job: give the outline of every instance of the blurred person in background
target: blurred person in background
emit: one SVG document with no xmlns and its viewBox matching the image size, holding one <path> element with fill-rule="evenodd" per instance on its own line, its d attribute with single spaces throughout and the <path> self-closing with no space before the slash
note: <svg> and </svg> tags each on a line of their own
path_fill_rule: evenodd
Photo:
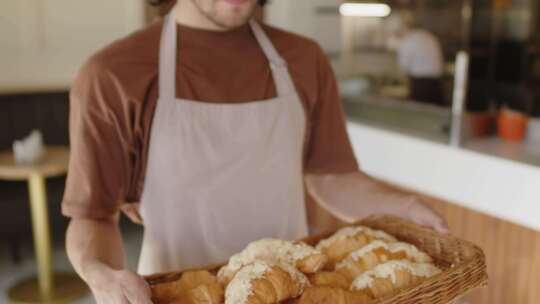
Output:
<svg viewBox="0 0 540 304">
<path fill-rule="evenodd" d="M 115 42 L 91 57 L 81 69 L 71 91 L 70 123 L 71 157 L 62 213 L 72 218 L 67 233 L 68 255 L 77 272 L 90 286 L 98 303 L 151 303 L 149 287 L 140 275 L 198 267 L 224 261 L 252 241 L 267 237 L 298 239 L 308 235 L 305 202 L 305 186 L 323 207 L 342 220 L 352 222 L 373 214 L 391 214 L 446 232 L 445 221 L 413 195 L 396 191 L 377 182 L 360 171 L 347 135 L 345 120 L 335 78 L 327 58 L 319 46 L 313 41 L 257 22 L 252 19 L 258 5 L 265 5 L 263 0 L 179 0 L 165 19 Z M 125 266 L 125 254 L 118 222 L 122 211 L 136 223 L 145 225 L 138 272 L 132 272 Z"/>
<path fill-rule="evenodd" d="M 408 76 L 410 85 L 410 98 L 415 101 L 439 105 L 445 105 L 445 100 L 443 89 L 442 77 L 444 69 L 444 60 L 441 45 L 436 36 L 427 30 L 421 28 L 416 25 L 414 17 L 410 12 L 405 11 L 392 15 L 388 21 L 388 29 L 391 35 L 387 46 L 397 52 L 398 62 L 401 68 Z"/>
</svg>

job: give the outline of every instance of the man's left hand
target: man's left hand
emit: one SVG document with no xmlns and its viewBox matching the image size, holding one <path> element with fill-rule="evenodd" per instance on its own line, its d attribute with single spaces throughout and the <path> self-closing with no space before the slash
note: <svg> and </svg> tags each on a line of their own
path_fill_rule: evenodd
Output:
<svg viewBox="0 0 540 304">
<path fill-rule="evenodd" d="M 426 227 L 434 229 L 439 232 L 446 234 L 450 233 L 450 230 L 445 219 L 436 211 L 420 199 L 416 198 L 409 205 L 406 213 L 403 217 L 413 222 Z"/>
</svg>

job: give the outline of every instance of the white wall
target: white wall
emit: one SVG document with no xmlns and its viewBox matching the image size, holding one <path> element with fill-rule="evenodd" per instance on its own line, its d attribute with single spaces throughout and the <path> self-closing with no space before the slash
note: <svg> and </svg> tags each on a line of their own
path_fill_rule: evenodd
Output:
<svg viewBox="0 0 540 304">
<path fill-rule="evenodd" d="M 0 93 L 25 91 L 65 89 L 69 87 L 79 66 L 96 50 L 144 25 L 144 0 L 0 0 Z"/>
<path fill-rule="evenodd" d="M 270 24 L 311 38 L 319 42 L 326 51 L 337 51 L 341 46 L 341 17 L 337 14 L 317 14 L 317 8 L 324 7 L 332 7 L 337 8 L 342 1 L 340 0 L 272 0 L 265 9 L 265 21 Z"/>
<path fill-rule="evenodd" d="M 378 129 L 352 122 L 348 124 L 350 136 L 357 156 L 363 169 L 370 174 L 398 185 L 444 199 L 462 206 L 522 225 L 540 231 L 540 168 L 530 165 L 460 149 L 456 149 L 449 146 Z"/>
<path fill-rule="evenodd" d="M 385 36 L 382 30 L 382 19 L 374 18 L 343 17 L 336 11 L 343 0 L 272 0 L 265 10 L 265 20 L 270 24 L 311 38 L 317 41 L 327 53 L 339 54 L 341 56 L 332 62 L 336 73 L 340 78 L 348 78 L 363 75 L 377 76 L 386 75 L 401 75 L 394 54 L 379 52 L 353 52 L 354 48 L 363 46 L 380 47 L 385 44 Z M 319 8 L 335 9 L 335 13 L 316 13 Z"/>
</svg>

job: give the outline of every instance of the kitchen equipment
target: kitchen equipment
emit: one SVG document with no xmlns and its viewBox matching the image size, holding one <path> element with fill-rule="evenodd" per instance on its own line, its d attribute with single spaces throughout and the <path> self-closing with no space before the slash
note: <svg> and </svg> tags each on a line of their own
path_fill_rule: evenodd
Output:
<svg viewBox="0 0 540 304">
<path fill-rule="evenodd" d="M 355 78 L 351 79 L 343 80 L 339 82 L 339 87 L 341 94 L 344 99 L 353 100 L 358 97 L 369 93 L 371 85 L 369 80 L 365 78 Z"/>
</svg>

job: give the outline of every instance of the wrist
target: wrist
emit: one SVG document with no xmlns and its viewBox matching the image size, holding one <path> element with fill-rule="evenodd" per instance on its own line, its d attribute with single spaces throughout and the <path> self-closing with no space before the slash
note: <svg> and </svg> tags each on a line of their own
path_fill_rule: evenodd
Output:
<svg viewBox="0 0 540 304">
<path fill-rule="evenodd" d="M 395 197 L 391 199 L 385 204 L 380 204 L 381 208 L 382 209 L 380 213 L 399 217 L 404 218 L 410 218 L 414 211 L 417 207 L 419 203 L 419 199 L 415 196 L 411 195 L 400 195 L 399 197 Z"/>
<path fill-rule="evenodd" d="M 96 289 L 100 290 L 102 289 L 106 289 L 107 285 L 111 283 L 113 280 L 116 270 L 106 264 L 99 261 L 92 261 L 84 264 L 82 268 L 82 276 L 91 289 Z"/>
<path fill-rule="evenodd" d="M 403 216 L 410 219 L 411 218 L 415 216 L 416 211 L 421 204 L 419 198 L 415 196 L 410 196 L 404 204 L 404 209 Z"/>
</svg>

